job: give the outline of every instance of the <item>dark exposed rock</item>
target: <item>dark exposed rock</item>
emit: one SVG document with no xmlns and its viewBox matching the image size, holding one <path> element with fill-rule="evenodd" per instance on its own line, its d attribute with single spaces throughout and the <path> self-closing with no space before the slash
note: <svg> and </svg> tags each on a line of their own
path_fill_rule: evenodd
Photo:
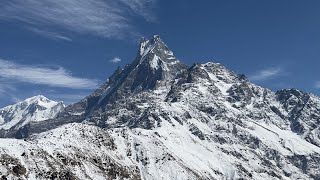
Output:
<svg viewBox="0 0 320 180">
<path fill-rule="evenodd" d="M 18 176 L 26 174 L 26 168 L 19 164 L 15 166 L 14 166 L 12 170 L 14 170 L 12 171 L 18 175 Z"/>
<path fill-rule="evenodd" d="M 204 135 L 196 125 L 192 124 L 189 126 L 189 131 L 194 135 L 198 137 L 199 139 L 204 140 L 205 140 L 205 136 Z"/>
<path fill-rule="evenodd" d="M 272 106 L 269 108 L 281 118 L 284 119 L 287 118 L 281 113 L 279 109 L 274 106 Z"/>
<path fill-rule="evenodd" d="M 16 132 L 15 137 L 15 138 L 20 139 L 22 139 L 28 137 L 29 133 L 30 124 L 27 125 L 21 128 Z"/>
<path fill-rule="evenodd" d="M 230 95 L 230 97 L 229 101 L 232 102 L 238 102 L 240 101 L 246 104 L 250 103 L 251 98 L 254 97 L 254 93 L 252 89 L 250 88 L 246 82 L 242 82 L 244 83 L 234 85 L 227 91 Z"/>
</svg>

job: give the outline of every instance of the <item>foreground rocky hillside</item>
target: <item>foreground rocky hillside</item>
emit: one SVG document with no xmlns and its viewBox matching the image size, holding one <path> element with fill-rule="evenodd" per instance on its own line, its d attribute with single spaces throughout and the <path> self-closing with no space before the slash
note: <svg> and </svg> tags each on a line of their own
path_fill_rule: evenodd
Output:
<svg viewBox="0 0 320 180">
<path fill-rule="evenodd" d="M 54 118 L 45 121 L 31 122 L 19 129 L 9 130 L 6 137 L 23 132 L 24 140 L 12 139 L 0 139 L 0 173 L 3 178 L 12 179 L 205 179 L 320 179 L 320 142 L 319 138 L 320 98 L 294 89 L 281 90 L 276 93 L 249 82 L 245 75 L 238 75 L 218 63 L 195 64 L 190 67 L 180 62 L 158 35 L 151 39 L 141 41 L 137 58 L 129 66 L 117 69 L 104 85 L 83 100 L 67 107 Z"/>
</svg>

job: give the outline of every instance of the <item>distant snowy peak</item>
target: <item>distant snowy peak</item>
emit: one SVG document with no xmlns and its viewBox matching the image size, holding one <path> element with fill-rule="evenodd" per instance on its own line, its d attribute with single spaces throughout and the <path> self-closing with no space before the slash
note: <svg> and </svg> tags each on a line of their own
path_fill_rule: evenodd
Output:
<svg viewBox="0 0 320 180">
<path fill-rule="evenodd" d="M 38 95 L 27 99 L 23 101 L 16 104 L 5 107 L 0 110 L 0 129 L 5 129 L 7 130 L 13 128 L 17 129 L 27 124 L 32 121 L 43 121 L 48 119 L 55 118 L 57 114 L 63 110 L 65 106 L 62 102 L 57 102 L 50 100 L 42 95 Z"/>
</svg>

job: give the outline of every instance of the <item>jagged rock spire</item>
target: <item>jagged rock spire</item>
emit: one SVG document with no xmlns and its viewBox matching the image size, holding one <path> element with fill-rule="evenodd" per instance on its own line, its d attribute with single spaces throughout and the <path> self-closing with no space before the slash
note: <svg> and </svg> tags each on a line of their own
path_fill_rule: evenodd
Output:
<svg viewBox="0 0 320 180">
<path fill-rule="evenodd" d="M 148 40 L 146 39 L 141 39 L 139 47 L 137 56 L 133 63 L 125 67 L 121 73 L 118 73 L 116 77 L 113 77 L 113 83 L 109 85 L 115 87 L 117 83 L 117 88 L 121 91 L 125 89 L 131 92 L 135 92 L 146 89 L 152 89 L 156 87 L 157 83 L 161 83 L 161 81 L 170 81 L 177 74 L 188 67 L 177 60 L 173 53 L 157 34 Z"/>
</svg>

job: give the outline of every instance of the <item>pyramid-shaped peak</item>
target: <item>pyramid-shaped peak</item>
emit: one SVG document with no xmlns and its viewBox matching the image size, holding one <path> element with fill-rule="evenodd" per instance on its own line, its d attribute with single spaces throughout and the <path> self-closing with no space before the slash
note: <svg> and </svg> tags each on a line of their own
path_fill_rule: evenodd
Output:
<svg viewBox="0 0 320 180">
<path fill-rule="evenodd" d="M 140 42 L 139 53 L 140 56 L 143 57 L 147 55 L 148 53 L 153 52 L 154 52 L 155 49 L 159 51 L 160 52 L 173 56 L 173 54 L 171 50 L 168 47 L 162 40 L 159 35 L 155 35 L 150 39 L 142 38 Z"/>
<path fill-rule="evenodd" d="M 140 45 L 146 44 L 149 43 L 151 44 L 162 41 L 159 35 L 153 35 L 152 38 L 148 39 L 144 37 L 142 37 L 140 41 Z"/>
<path fill-rule="evenodd" d="M 171 71 L 174 75 L 182 69 L 185 69 L 187 66 L 182 63 L 175 57 L 173 53 L 160 37 L 159 35 L 155 35 L 149 39 L 142 38 L 140 42 L 139 52 L 137 58 L 133 63 L 134 67 L 143 65 L 145 70 L 149 69 L 152 71 L 160 70 L 163 71 Z"/>
</svg>

